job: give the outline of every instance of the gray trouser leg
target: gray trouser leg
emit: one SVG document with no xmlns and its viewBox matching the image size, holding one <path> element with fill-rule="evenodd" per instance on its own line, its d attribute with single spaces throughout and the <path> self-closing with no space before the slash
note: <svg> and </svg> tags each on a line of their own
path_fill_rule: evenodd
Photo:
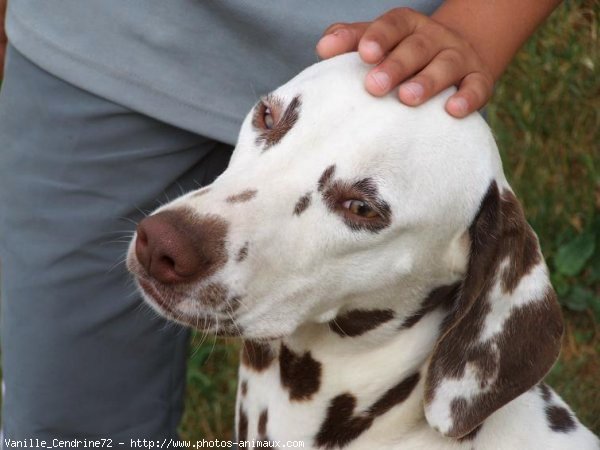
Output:
<svg viewBox="0 0 600 450">
<path fill-rule="evenodd" d="M 122 264 L 126 249 L 125 236 L 130 235 L 141 215 L 137 208 L 148 211 L 167 199 L 212 180 L 227 165 L 231 147 L 164 124 L 87 93 L 44 72 L 11 48 L 0 98 L 0 225 L 2 370 L 6 387 L 2 415 L 5 438 L 110 438 L 127 444 L 116 448 L 128 448 L 130 438 L 160 439 L 173 437 L 181 415 L 187 331 L 163 321 L 142 304 Z"/>
</svg>

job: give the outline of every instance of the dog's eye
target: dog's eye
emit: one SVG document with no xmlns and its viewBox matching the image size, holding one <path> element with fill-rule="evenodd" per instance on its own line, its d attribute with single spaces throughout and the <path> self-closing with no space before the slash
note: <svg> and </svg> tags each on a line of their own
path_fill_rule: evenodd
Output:
<svg viewBox="0 0 600 450">
<path fill-rule="evenodd" d="M 265 128 L 271 130 L 274 126 L 274 119 L 272 115 L 271 108 L 267 107 L 265 107 L 263 114 L 263 121 Z"/>
<path fill-rule="evenodd" d="M 359 200 L 351 199 L 353 200 L 348 200 L 342 203 L 342 206 L 350 212 L 358 216 L 369 219 L 377 217 L 378 213 L 369 205 L 365 202 Z"/>
<path fill-rule="evenodd" d="M 277 122 L 276 117 L 276 111 L 274 111 L 272 104 L 267 102 L 267 100 L 262 100 L 258 105 L 255 112 L 253 120 L 253 126 L 259 130 L 273 130 Z"/>
</svg>

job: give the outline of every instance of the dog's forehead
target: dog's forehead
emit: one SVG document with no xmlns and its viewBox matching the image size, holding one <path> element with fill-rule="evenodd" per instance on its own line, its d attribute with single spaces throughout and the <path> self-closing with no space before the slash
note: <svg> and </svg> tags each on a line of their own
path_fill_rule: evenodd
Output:
<svg viewBox="0 0 600 450">
<path fill-rule="evenodd" d="M 502 166 L 494 140 L 485 121 L 476 113 L 464 119 L 455 119 L 444 111 L 445 100 L 455 91 L 449 89 L 417 108 L 403 105 L 393 92 L 382 98 L 372 96 L 364 89 L 364 79 L 370 68 L 354 53 L 330 59 L 311 66 L 271 94 L 280 104 L 281 111 L 294 105 L 295 118 L 292 125 L 277 143 L 266 148 L 257 149 L 258 130 L 253 126 L 250 113 L 241 131 L 238 149 L 253 156 L 254 164 L 242 157 L 244 170 L 263 172 L 273 169 L 272 173 L 299 172 L 305 180 L 312 180 L 330 165 L 336 165 L 336 175 L 347 178 L 371 178 L 377 181 L 381 192 L 390 196 L 402 194 L 411 199 L 404 205 L 412 211 L 417 212 L 419 204 L 428 207 L 448 199 L 463 201 L 468 204 L 464 209 L 470 216 L 493 178 L 503 185 Z"/>
</svg>

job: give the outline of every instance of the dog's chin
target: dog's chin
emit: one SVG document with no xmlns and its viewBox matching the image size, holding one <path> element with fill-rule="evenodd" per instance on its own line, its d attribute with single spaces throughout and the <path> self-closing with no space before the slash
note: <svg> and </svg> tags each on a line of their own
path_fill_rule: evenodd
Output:
<svg viewBox="0 0 600 450">
<path fill-rule="evenodd" d="M 285 338 L 289 333 L 274 332 L 263 330 L 257 330 L 251 325 L 247 328 L 242 325 L 230 314 L 223 316 L 210 310 L 200 311 L 190 314 L 177 309 L 177 304 L 185 298 L 177 299 L 178 296 L 185 297 L 185 292 L 179 292 L 162 285 L 147 275 L 135 258 L 128 258 L 128 268 L 131 273 L 144 300 L 156 313 L 170 321 L 199 331 L 203 333 L 220 337 L 250 339 L 254 341 L 271 341 Z"/>
<path fill-rule="evenodd" d="M 222 317 L 209 311 L 190 315 L 176 309 L 177 301 L 173 302 L 172 293 L 168 293 L 162 292 L 161 287 L 151 280 L 141 276 L 136 276 L 136 281 L 143 298 L 148 305 L 161 316 L 172 322 L 195 329 L 204 333 L 211 334 L 221 337 L 241 337 L 242 330 L 232 317 Z M 168 297 L 170 301 L 166 301 Z"/>
</svg>

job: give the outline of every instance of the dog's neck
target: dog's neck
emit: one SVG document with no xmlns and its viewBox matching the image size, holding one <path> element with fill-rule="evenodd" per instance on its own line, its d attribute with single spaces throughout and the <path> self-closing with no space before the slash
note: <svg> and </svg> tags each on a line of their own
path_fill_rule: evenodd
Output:
<svg viewBox="0 0 600 450">
<path fill-rule="evenodd" d="M 392 439 L 403 439 L 415 432 L 434 432 L 426 426 L 422 405 L 426 365 L 447 312 L 444 303 L 452 294 L 452 287 L 428 296 L 418 309 L 407 315 L 393 309 L 351 310 L 340 314 L 331 322 L 304 324 L 286 339 L 270 342 L 269 347 L 247 342 L 242 352 L 238 398 L 238 426 L 242 418 L 242 437 L 279 440 L 300 439 L 309 447 L 320 443 L 323 447 L 337 447 L 345 436 L 356 434 L 352 441 L 359 446 L 362 439 L 377 440 L 377 435 Z M 260 426 L 265 413 L 268 417 L 266 429 Z"/>
</svg>

